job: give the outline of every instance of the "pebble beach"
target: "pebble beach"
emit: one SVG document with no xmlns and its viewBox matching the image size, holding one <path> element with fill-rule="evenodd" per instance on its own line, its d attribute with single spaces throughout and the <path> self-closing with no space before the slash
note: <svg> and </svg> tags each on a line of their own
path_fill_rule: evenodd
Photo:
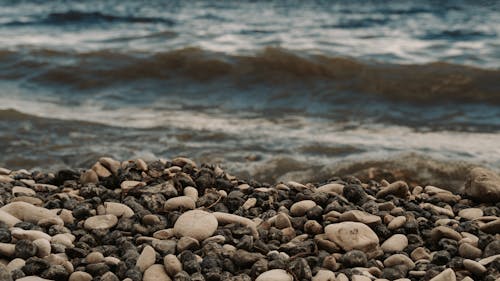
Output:
<svg viewBox="0 0 500 281">
<path fill-rule="evenodd" d="M 443 281 L 500 280 L 500 177 L 496 172 L 483 168 L 473 168 L 468 173 L 463 188 L 444 186 L 420 186 L 402 181 L 370 180 L 363 182 L 352 176 L 333 176 L 327 181 L 318 183 L 280 182 L 271 184 L 239 179 L 216 165 L 201 164 L 184 157 L 146 162 L 140 159 L 121 162 L 104 156 L 88 169 L 55 171 L 51 173 L 0 168 L 0 280 L 41 281 L 45 280 L 64 281 L 155 281 L 186 280 L 281 281 L 306 280 L 322 281 L 419 280 Z M 448 190 L 462 190 L 456 194 Z"/>
</svg>

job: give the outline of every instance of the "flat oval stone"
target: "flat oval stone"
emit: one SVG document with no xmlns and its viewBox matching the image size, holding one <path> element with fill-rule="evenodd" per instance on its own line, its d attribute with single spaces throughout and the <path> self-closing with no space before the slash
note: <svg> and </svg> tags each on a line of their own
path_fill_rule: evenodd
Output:
<svg viewBox="0 0 500 281">
<path fill-rule="evenodd" d="M 401 254 L 395 254 L 391 256 L 384 260 L 384 266 L 388 267 L 392 267 L 398 265 L 402 265 L 400 264 L 406 265 L 408 269 L 413 270 L 411 269 L 415 268 L 415 264 L 408 256 Z"/>
<path fill-rule="evenodd" d="M 324 193 L 342 195 L 343 193 L 344 185 L 337 183 L 330 183 L 321 186 L 316 189 L 315 192 L 322 192 Z"/>
<path fill-rule="evenodd" d="M 454 240 L 459 241 L 462 237 L 458 232 L 450 228 L 443 226 L 439 226 L 437 227 L 436 227 L 432 230 L 430 235 L 432 240 L 435 242 L 439 241 L 442 238 L 449 238 Z"/>
<path fill-rule="evenodd" d="M 294 216 L 302 216 L 310 209 L 316 206 L 316 204 L 314 201 L 310 200 L 305 200 L 294 203 L 290 208 L 290 213 Z"/>
<path fill-rule="evenodd" d="M 165 211 L 171 211 L 179 209 L 188 210 L 190 210 L 195 209 L 196 205 L 195 201 L 191 197 L 187 196 L 177 196 L 179 197 L 174 197 L 169 199 L 165 202 L 163 207 Z"/>
<path fill-rule="evenodd" d="M 467 208 L 459 211 L 458 216 L 464 218 L 468 220 L 472 220 L 483 216 L 483 212 L 481 209 L 477 208 Z"/>
<path fill-rule="evenodd" d="M 334 242 L 346 251 L 354 250 L 355 249 L 365 251 L 369 251 L 374 250 L 378 246 L 379 240 L 377 236 L 373 230 L 366 225 L 358 222 L 340 222 L 342 223 L 331 224 L 325 227 L 325 233 L 328 239 Z"/>
<path fill-rule="evenodd" d="M 381 218 L 378 216 L 370 214 L 369 213 L 358 210 L 353 210 L 345 212 L 339 217 L 340 221 L 349 221 L 360 222 L 368 225 L 377 224 L 381 222 Z"/>
<path fill-rule="evenodd" d="M 200 210 L 192 210 L 186 212 L 179 217 L 175 223 L 174 228 L 174 232 L 177 237 L 181 237 L 186 236 L 191 237 L 199 241 L 203 240 L 211 236 L 216 230 L 218 226 L 218 222 L 216 218 L 213 214 Z"/>
<path fill-rule="evenodd" d="M 171 281 L 171 279 L 166 272 L 164 266 L 159 264 L 155 264 L 151 266 L 144 272 L 144 273 L 142 281 Z"/>
<path fill-rule="evenodd" d="M 38 223 L 44 221 L 54 224 L 62 225 L 64 224 L 61 218 L 54 214 L 48 209 L 32 205 L 32 204 L 20 201 L 18 202 L 12 202 L 4 206 L 0 209 L 21 220 L 33 223 Z"/>
<path fill-rule="evenodd" d="M 478 248 L 471 245 L 467 243 L 462 243 L 459 247 L 458 252 L 460 256 L 469 259 L 473 259 L 480 258 L 482 254 L 482 253 L 481 249 Z"/>
<path fill-rule="evenodd" d="M 486 273 L 487 269 L 482 265 L 480 263 L 473 260 L 468 259 L 464 259 L 463 261 L 463 265 L 465 269 L 466 269 L 470 272 L 476 275 L 481 275 L 485 273 Z"/>
<path fill-rule="evenodd" d="M 395 234 L 382 243 L 381 248 L 384 252 L 388 253 L 399 252 L 404 250 L 408 245 L 408 239 L 405 235 L 399 234 Z"/>
<path fill-rule="evenodd" d="M 106 214 L 110 214 L 114 215 L 118 217 L 130 218 L 134 215 L 134 211 L 129 207 L 126 205 L 121 203 L 111 202 L 105 202 L 104 204 L 106 212 Z"/>
<path fill-rule="evenodd" d="M 489 222 L 485 224 L 480 226 L 480 230 L 487 233 L 492 234 L 499 234 L 500 232 L 500 218 Z"/>
<path fill-rule="evenodd" d="M 114 227 L 117 223 L 118 219 L 115 215 L 109 214 L 105 215 L 99 215 L 91 217 L 85 220 L 84 225 L 85 228 L 89 230 L 96 229 L 102 230 L 107 229 Z"/>
<path fill-rule="evenodd" d="M 407 220 L 405 216 L 398 216 L 391 220 L 389 224 L 388 223 L 388 228 L 389 230 L 393 230 L 397 229 L 401 227 L 405 224 Z"/>
<path fill-rule="evenodd" d="M 256 281 L 293 281 L 293 277 L 283 269 L 274 269 L 265 272 L 259 275 L 255 280 Z"/>
</svg>

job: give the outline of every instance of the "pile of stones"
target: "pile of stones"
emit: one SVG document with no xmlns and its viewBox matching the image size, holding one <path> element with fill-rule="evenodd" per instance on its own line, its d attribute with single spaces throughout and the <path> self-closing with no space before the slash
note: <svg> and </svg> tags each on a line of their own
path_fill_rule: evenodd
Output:
<svg viewBox="0 0 500 281">
<path fill-rule="evenodd" d="M 480 167 L 470 170 L 463 194 L 454 194 L 445 187 L 425 186 L 410 186 L 405 182 L 369 181 L 364 183 L 351 176 L 333 177 L 326 182 L 316 184 L 292 182 L 267 184 L 235 178 L 216 165 L 199 165 L 188 158 L 179 157 L 171 160 L 160 160 L 148 163 L 140 159 L 120 162 L 110 158 L 102 158 L 89 169 L 84 171 L 64 170 L 54 173 L 16 171 L 0 168 L 0 280 L 111 281 L 166 281 L 170 280 L 215 281 L 281 281 L 304 280 L 324 281 L 415 280 L 449 281 L 458 280 L 500 280 L 500 177 L 494 172 Z"/>
</svg>

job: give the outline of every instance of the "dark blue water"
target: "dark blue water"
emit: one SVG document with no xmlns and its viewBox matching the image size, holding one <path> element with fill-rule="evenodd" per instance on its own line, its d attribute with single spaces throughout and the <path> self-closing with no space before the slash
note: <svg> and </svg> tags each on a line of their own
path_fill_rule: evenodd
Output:
<svg viewBox="0 0 500 281">
<path fill-rule="evenodd" d="M 31 168 L 84 167 L 103 154 L 122 159 L 141 157 L 152 159 L 183 154 L 197 159 L 220 163 L 238 173 L 284 177 L 299 177 L 298 172 L 313 166 L 315 170 L 378 161 L 431 158 L 448 163 L 472 163 L 500 169 L 500 1 L 271 1 L 84 1 L 2 1 L 0 14 L 0 166 Z M 312 178 L 311 170 L 299 176 Z"/>
</svg>

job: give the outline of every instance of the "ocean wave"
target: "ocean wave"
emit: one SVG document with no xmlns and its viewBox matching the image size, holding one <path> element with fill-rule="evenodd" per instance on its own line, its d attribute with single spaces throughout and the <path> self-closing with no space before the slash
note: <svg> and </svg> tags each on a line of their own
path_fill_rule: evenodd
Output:
<svg viewBox="0 0 500 281">
<path fill-rule="evenodd" d="M 30 82 L 58 86 L 68 86 L 78 89 L 90 89 L 140 81 L 151 83 L 188 79 L 194 82 L 201 83 L 223 80 L 230 82 L 239 87 L 250 87 L 263 84 L 275 87 L 301 84 L 310 87 L 309 95 L 334 95 L 339 91 L 369 94 L 392 100 L 415 102 L 458 101 L 500 103 L 500 71 L 439 62 L 419 65 L 401 65 L 362 61 L 350 58 L 307 54 L 276 48 L 266 48 L 252 55 L 232 55 L 207 51 L 199 48 L 190 47 L 171 51 L 152 53 L 131 52 L 127 53 L 113 50 L 105 50 L 86 52 L 78 52 L 43 49 L 34 50 L 0 51 L 0 79 L 26 79 Z M 297 91 L 296 95 L 305 95 Z M 321 92 L 317 89 L 328 89 Z"/>
<path fill-rule="evenodd" d="M 115 23 L 136 23 L 141 24 L 160 23 L 170 25 L 170 26 L 175 24 L 174 20 L 165 18 L 151 17 L 142 17 L 127 15 L 116 15 L 93 11 L 86 11 L 70 10 L 68 11 L 50 13 L 43 17 L 38 18 L 34 17 L 28 20 L 15 20 L 2 24 L 5 26 L 15 26 L 38 25 L 57 25 L 80 24 L 87 24 Z"/>
<path fill-rule="evenodd" d="M 424 185 L 431 184 L 456 192 L 460 192 L 462 188 L 469 170 L 480 165 L 476 163 L 462 160 L 446 160 L 430 157 L 424 154 L 418 153 L 404 153 L 387 157 L 374 157 L 367 159 L 354 158 L 347 161 L 339 161 L 325 165 L 313 165 L 309 162 L 301 162 L 291 158 L 275 158 L 260 166 L 251 176 L 262 181 L 273 182 L 278 181 L 287 181 L 292 180 L 302 182 L 326 182 L 333 177 L 351 175 L 366 181 L 373 180 L 379 181 L 383 179 L 390 181 L 403 180 L 413 185 L 418 184 Z M 282 166 L 286 168 L 278 168 Z"/>
</svg>

